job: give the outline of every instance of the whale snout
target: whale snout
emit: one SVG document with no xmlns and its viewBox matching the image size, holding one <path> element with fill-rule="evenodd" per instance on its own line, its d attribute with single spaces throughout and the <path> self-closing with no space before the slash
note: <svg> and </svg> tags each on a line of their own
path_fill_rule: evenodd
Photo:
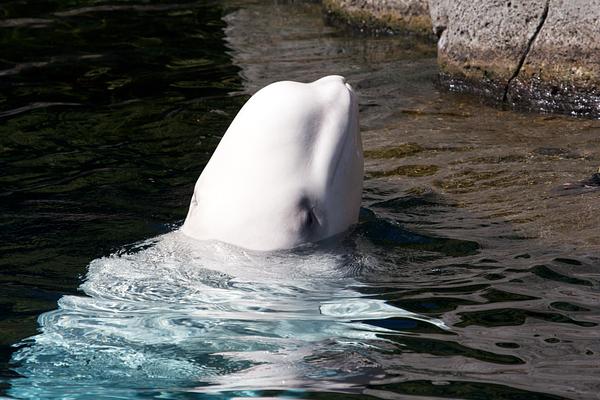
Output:
<svg viewBox="0 0 600 400">
<path fill-rule="evenodd" d="M 342 84 L 346 84 L 346 78 L 340 75 L 330 75 L 319 79 L 313 82 L 313 84 L 317 84 L 315 85 L 326 83 L 335 82 L 339 82 Z"/>
<path fill-rule="evenodd" d="M 347 81 L 345 77 L 340 75 L 329 75 L 313 82 L 313 85 L 321 86 L 338 85 L 341 87 L 343 86 L 349 91 L 353 94 L 355 93 L 352 87 Z"/>
<path fill-rule="evenodd" d="M 344 98 L 348 99 L 353 108 L 357 102 L 356 94 L 352 86 L 347 81 L 345 77 L 340 75 L 328 75 L 309 84 L 317 87 L 324 96 L 334 102 L 338 102 Z"/>
<path fill-rule="evenodd" d="M 330 75 L 308 84 L 289 81 L 276 82 L 260 90 L 244 105 L 228 129 L 197 182 L 188 215 L 182 229 L 185 234 L 200 240 L 217 240 L 253 250 L 275 250 L 292 248 L 308 242 L 316 242 L 346 231 L 357 222 L 361 201 L 363 174 L 362 146 L 359 128 L 357 95 L 342 75 Z"/>
</svg>

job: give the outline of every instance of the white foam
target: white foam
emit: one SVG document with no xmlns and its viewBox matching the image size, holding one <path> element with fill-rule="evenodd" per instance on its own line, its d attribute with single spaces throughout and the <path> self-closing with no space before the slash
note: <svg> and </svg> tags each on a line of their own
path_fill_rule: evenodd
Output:
<svg viewBox="0 0 600 400">
<path fill-rule="evenodd" d="M 360 284 L 354 275 L 362 269 L 358 259 L 339 250 L 311 248 L 294 252 L 254 253 L 220 243 L 194 241 L 174 232 L 138 245 L 133 251 L 119 253 L 92 261 L 80 296 L 64 296 L 58 303 L 58 309 L 39 316 L 41 333 L 28 340 L 29 345 L 18 351 L 12 359 L 20 364 L 18 370 L 25 378 L 13 380 L 13 391 L 21 397 L 51 397 L 55 388 L 79 384 L 88 390 L 104 385 L 115 391 L 146 385 L 172 387 L 193 385 L 195 392 L 207 386 L 212 390 L 236 386 L 259 371 L 268 371 L 257 382 L 277 378 L 267 386 L 277 386 L 281 376 L 273 371 L 285 371 L 288 383 L 319 374 L 319 366 L 305 360 L 318 358 L 323 351 L 344 351 L 371 341 L 384 341 L 379 334 L 392 332 L 363 322 L 374 319 L 403 318 L 423 321 L 445 329 L 443 322 L 406 311 L 359 293 Z"/>
</svg>

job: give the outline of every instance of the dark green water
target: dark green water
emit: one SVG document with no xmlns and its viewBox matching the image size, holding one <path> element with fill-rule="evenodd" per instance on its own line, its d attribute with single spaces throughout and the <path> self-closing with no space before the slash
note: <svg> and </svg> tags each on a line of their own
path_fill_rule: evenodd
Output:
<svg viewBox="0 0 600 400">
<path fill-rule="evenodd" d="M 271 396 L 305 398 L 597 399 L 600 391 L 600 279 L 599 191 L 581 184 L 600 164 L 600 122 L 501 111 L 436 90 L 435 46 L 408 38 L 358 36 L 323 24 L 318 4 L 300 2 L 220 1 L 200 2 L 10 1 L 0 5 L 0 341 L 0 395 L 27 398 L 36 397 L 24 388 L 54 385 L 45 395 L 53 399 L 77 394 L 82 398 L 116 397 L 217 398 Z M 176 228 L 185 216 L 193 185 L 225 129 L 248 95 L 270 82 L 285 79 L 309 81 L 330 73 L 344 74 L 359 93 L 366 165 L 363 221 L 342 249 L 353 256 L 360 271 L 350 284 L 361 296 L 444 323 L 448 330 L 409 315 L 351 320 L 346 328 L 375 335 L 324 341 L 298 359 L 297 380 L 276 383 L 268 373 L 239 380 L 232 388 L 220 382 L 213 393 L 198 389 L 216 384 L 174 369 L 139 377 L 134 367 L 98 357 L 86 359 L 86 363 L 60 355 L 15 360 L 15 352 L 33 344 L 20 341 L 38 333 L 38 316 L 55 308 L 64 294 L 87 298 L 79 290 L 91 261 Z M 225 381 L 252 363 L 215 359 L 197 344 L 193 351 L 181 344 L 152 354 L 174 354 L 198 367 L 215 368 Z M 114 377 L 95 380 L 87 366 L 98 373 L 115 367 Z M 46 316 L 42 321 L 46 334 L 61 322 Z M 326 331 L 317 314 L 304 327 Z M 251 321 L 231 329 L 265 332 Z M 239 340 L 233 335 L 216 337 L 223 343 Z M 314 305 L 300 295 L 297 299 L 307 310 Z M 278 323 L 298 317 L 283 313 Z M 201 340 L 203 335 L 193 330 L 193 340 Z M 337 297 L 327 294 L 327 305 Z"/>
<path fill-rule="evenodd" d="M 2 285 L 0 335 L 2 347 L 2 375 L 10 375 L 7 363 L 11 355 L 11 344 L 36 332 L 36 318 L 42 312 L 54 308 L 61 295 L 75 292 L 90 260 L 116 250 L 124 245 L 171 230 L 186 215 L 190 190 L 225 129 L 246 97 L 228 95 L 241 87 L 238 71 L 226 54 L 223 39 L 223 9 L 218 3 L 125 3 L 112 7 L 97 3 L 64 1 L 30 2 L 14 1 L 0 5 L 0 70 L 0 172 L 1 198 L 0 263 Z"/>
</svg>

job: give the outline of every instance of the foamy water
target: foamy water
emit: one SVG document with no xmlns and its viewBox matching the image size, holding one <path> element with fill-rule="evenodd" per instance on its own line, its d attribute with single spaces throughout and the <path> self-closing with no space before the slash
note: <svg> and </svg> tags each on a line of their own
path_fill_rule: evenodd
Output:
<svg viewBox="0 0 600 400">
<path fill-rule="evenodd" d="M 41 333 L 27 340 L 28 345 L 13 356 L 20 367 L 16 370 L 28 378 L 13 381 L 12 394 L 17 397 L 52 398 L 59 395 L 65 385 L 77 391 L 71 394 L 72 398 L 91 396 L 102 386 L 105 396 L 122 394 L 134 381 L 136 387 L 154 387 L 177 392 L 179 385 L 199 391 L 266 389 L 284 389 L 290 386 L 311 386 L 311 379 L 319 385 L 326 381 L 338 382 L 341 387 L 351 387 L 350 377 L 376 365 L 363 351 L 371 346 L 385 346 L 386 340 L 377 335 L 394 331 L 365 323 L 370 320 L 400 318 L 424 322 L 440 329 L 447 329 L 442 321 L 407 311 L 361 293 L 358 279 L 366 261 L 346 252 L 342 244 L 328 248 L 308 247 L 295 252 L 253 253 L 218 242 L 196 242 L 177 231 L 137 245 L 131 249 L 91 262 L 80 296 L 64 296 L 58 303 L 58 309 L 39 316 Z M 357 359 L 351 368 L 322 360 L 327 354 L 357 353 Z"/>
</svg>

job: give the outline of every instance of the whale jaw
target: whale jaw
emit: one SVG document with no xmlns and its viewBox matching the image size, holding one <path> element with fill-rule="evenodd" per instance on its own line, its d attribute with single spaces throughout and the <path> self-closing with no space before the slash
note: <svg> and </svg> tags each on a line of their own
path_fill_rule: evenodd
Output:
<svg viewBox="0 0 600 400">
<path fill-rule="evenodd" d="M 358 122 L 358 107 L 355 93 L 342 76 L 329 76 L 310 83 L 285 81 L 272 84 L 260 90 L 244 105 L 229 127 L 196 184 L 187 217 L 182 228 L 184 234 L 200 240 L 217 240 L 248 249 L 264 251 L 293 248 L 306 243 L 317 242 L 346 231 L 357 222 L 361 199 L 363 176 L 363 154 Z"/>
</svg>

